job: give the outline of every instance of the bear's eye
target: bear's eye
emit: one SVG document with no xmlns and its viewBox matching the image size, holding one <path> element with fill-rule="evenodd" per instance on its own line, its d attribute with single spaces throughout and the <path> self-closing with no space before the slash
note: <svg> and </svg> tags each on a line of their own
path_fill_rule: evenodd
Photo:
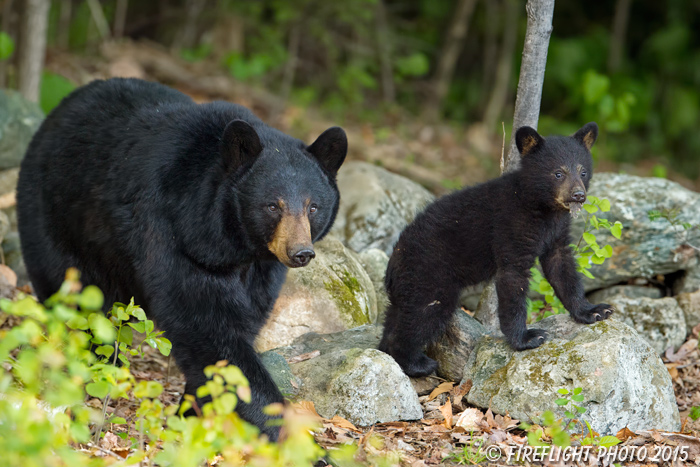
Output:
<svg viewBox="0 0 700 467">
<path fill-rule="evenodd" d="M 563 175 L 562 172 L 557 172 L 556 171 L 555 176 L 557 179 L 561 179 Z"/>
<path fill-rule="evenodd" d="M 278 206 L 274 204 L 269 204 L 267 207 L 267 209 L 271 212 L 276 212 L 278 210 Z"/>
<path fill-rule="evenodd" d="M 317 211 L 318 207 L 316 204 L 312 204 L 309 209 L 310 213 L 313 213 Z"/>
<path fill-rule="evenodd" d="M 584 171 L 581 173 L 581 177 L 585 178 L 587 174 L 588 173 Z"/>
</svg>

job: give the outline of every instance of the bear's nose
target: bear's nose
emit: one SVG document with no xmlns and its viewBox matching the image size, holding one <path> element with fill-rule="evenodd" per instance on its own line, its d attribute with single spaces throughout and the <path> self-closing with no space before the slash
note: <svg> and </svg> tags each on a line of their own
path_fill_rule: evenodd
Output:
<svg viewBox="0 0 700 467">
<path fill-rule="evenodd" d="M 293 262 L 300 267 L 307 265 L 311 260 L 311 259 L 315 258 L 315 252 L 310 249 L 305 249 L 300 251 L 293 255 Z"/>
<path fill-rule="evenodd" d="M 586 198 L 586 196 L 585 192 L 581 191 L 577 191 L 572 194 L 572 199 L 574 202 L 581 203 L 585 202 Z"/>
</svg>

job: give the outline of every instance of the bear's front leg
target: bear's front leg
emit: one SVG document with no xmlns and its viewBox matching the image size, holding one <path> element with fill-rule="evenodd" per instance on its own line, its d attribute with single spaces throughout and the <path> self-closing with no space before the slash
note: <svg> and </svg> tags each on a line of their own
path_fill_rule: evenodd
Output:
<svg viewBox="0 0 700 467">
<path fill-rule="evenodd" d="M 613 313 L 612 305 L 605 304 L 593 305 L 585 298 L 585 291 L 582 280 L 576 268 L 571 249 L 567 238 L 561 241 L 539 258 L 546 278 L 552 286 L 557 296 L 576 322 L 589 324 L 606 319 Z"/>
<path fill-rule="evenodd" d="M 179 366 L 185 375 L 186 381 L 185 393 L 195 395 L 197 388 L 205 384 L 207 380 L 204 374 L 204 368 L 221 360 L 226 360 L 240 369 L 249 381 L 251 392 L 251 399 L 250 403 L 239 402 L 236 411 L 243 419 L 255 425 L 273 441 L 277 440 L 279 436 L 279 426 L 270 426 L 269 422 L 279 418 L 270 416 L 263 413 L 263 407 L 273 403 L 282 403 L 284 398 L 259 358 L 252 345 L 244 338 L 236 335 L 235 330 L 228 330 L 222 333 L 206 334 L 199 333 L 197 339 L 173 339 L 173 352 Z M 199 408 L 212 399 L 208 398 L 195 398 Z"/>
<path fill-rule="evenodd" d="M 525 350 L 535 348 L 545 342 L 547 335 L 545 331 L 537 329 L 528 330 L 526 325 L 527 317 L 526 299 L 529 286 L 529 269 L 522 271 L 511 268 L 497 272 L 496 286 L 498 299 L 498 311 L 501 330 L 509 344 L 516 350 Z"/>
</svg>

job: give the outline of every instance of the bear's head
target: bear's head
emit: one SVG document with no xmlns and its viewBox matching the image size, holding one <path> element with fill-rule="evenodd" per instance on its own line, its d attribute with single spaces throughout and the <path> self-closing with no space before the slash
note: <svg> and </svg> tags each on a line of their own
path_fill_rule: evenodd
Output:
<svg viewBox="0 0 700 467">
<path fill-rule="evenodd" d="M 568 210 L 575 215 L 586 200 L 586 195 L 593 170 L 590 150 L 598 135 L 598 125 L 592 122 L 585 125 L 572 136 L 552 136 L 545 139 L 534 129 L 526 126 L 518 129 L 516 133 L 516 145 L 522 156 L 521 168 L 522 186 L 528 195 L 549 208 L 556 210 Z"/>
<path fill-rule="evenodd" d="M 227 125 L 222 140 L 225 162 L 235 174 L 235 188 L 237 209 L 248 239 L 256 250 L 259 257 L 273 259 L 272 255 L 289 268 L 306 266 L 315 256 L 313 242 L 319 240 L 330 230 L 338 210 L 339 194 L 336 183 L 336 174 L 346 156 L 348 145 L 345 130 L 334 126 L 323 133 L 309 146 L 298 140 L 268 127 L 261 129 L 260 134 L 247 121 L 235 120 Z"/>
</svg>

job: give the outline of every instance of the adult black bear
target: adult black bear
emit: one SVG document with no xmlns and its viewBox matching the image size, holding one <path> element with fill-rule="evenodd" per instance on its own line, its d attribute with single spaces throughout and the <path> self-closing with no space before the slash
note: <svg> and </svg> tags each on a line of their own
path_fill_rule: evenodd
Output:
<svg viewBox="0 0 700 467">
<path fill-rule="evenodd" d="M 312 242 L 321 239 L 332 226 L 340 200 L 335 178 L 347 152 L 347 139 L 342 128 L 329 128 L 310 146 L 268 126 L 242 106 L 219 102 L 197 105 L 184 94 L 161 85 L 133 79 L 96 81 L 72 93 L 49 115 L 33 139 L 21 167 L 17 197 L 19 232 L 28 272 L 37 295 L 42 301 L 59 288 L 67 268 L 78 267 L 84 283 L 97 285 L 104 291 L 106 304 L 135 297 L 173 343 L 173 353 L 186 378 L 186 393 L 192 394 L 206 381 L 203 368 L 222 359 L 239 366 L 251 384 L 252 402 L 238 405 L 239 414 L 276 440 L 279 428 L 265 425 L 269 418 L 260 411 L 264 406 L 284 399 L 253 349 L 254 340 L 274 304 L 289 267 L 305 266 L 314 256 Z"/>
<path fill-rule="evenodd" d="M 387 311 L 384 332 L 379 349 L 391 355 L 411 377 L 431 374 L 438 364 L 423 353 L 423 347 L 438 338 L 444 331 L 458 305 L 459 292 L 462 288 L 496 277 L 500 327 L 510 345 L 517 350 L 536 348 L 545 341 L 546 332 L 526 327 L 526 298 L 529 286 L 529 270 L 539 256 L 546 277 L 575 321 L 590 323 L 609 317 L 613 308 L 605 304 L 594 306 L 587 301 L 569 244 L 570 211 L 579 210 L 585 198 L 592 172 L 590 149 L 597 137 L 598 126 L 590 122 L 571 137 L 551 137 L 544 139 L 531 127 L 521 127 L 516 134 L 516 144 L 523 158 L 520 169 L 483 184 L 453 193 L 434 202 L 403 231 L 390 259 L 385 279 L 390 305 Z"/>
</svg>

